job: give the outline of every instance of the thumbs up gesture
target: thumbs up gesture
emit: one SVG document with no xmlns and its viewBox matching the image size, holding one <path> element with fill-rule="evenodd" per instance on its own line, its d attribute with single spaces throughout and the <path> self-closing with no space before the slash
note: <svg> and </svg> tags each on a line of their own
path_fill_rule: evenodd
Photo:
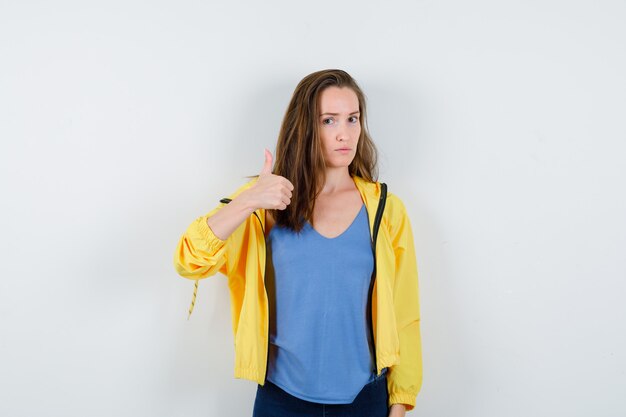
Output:
<svg viewBox="0 0 626 417">
<path fill-rule="evenodd" d="M 259 208 L 284 210 L 291 203 L 292 192 L 294 188 L 293 184 L 287 179 L 281 176 L 272 174 L 272 168 L 273 158 L 271 152 L 265 148 L 265 161 L 256 183 L 244 192 L 247 199 L 252 202 L 253 206 Z"/>
</svg>

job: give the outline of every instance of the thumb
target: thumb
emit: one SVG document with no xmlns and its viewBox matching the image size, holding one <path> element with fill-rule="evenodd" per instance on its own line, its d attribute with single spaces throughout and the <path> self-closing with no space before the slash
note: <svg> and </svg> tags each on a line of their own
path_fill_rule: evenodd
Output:
<svg viewBox="0 0 626 417">
<path fill-rule="evenodd" d="M 262 169 L 260 175 L 267 174 L 271 174 L 272 170 L 272 166 L 273 158 L 271 153 L 269 150 L 265 149 L 265 161 Z"/>
</svg>

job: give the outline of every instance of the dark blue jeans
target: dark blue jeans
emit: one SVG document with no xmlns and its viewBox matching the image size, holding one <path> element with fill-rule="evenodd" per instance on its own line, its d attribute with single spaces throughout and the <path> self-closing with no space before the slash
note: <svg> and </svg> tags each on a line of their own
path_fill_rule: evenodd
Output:
<svg viewBox="0 0 626 417">
<path fill-rule="evenodd" d="M 267 380 L 264 386 L 258 385 L 252 417 L 374 417 L 388 417 L 388 395 L 386 373 L 383 373 L 370 383 L 366 384 L 352 403 L 348 404 L 324 404 L 306 401 L 291 395 Z"/>
</svg>

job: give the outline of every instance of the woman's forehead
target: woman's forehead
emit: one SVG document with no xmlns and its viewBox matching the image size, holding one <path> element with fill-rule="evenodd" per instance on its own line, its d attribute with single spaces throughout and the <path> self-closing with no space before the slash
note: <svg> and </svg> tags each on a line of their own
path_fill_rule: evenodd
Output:
<svg viewBox="0 0 626 417">
<path fill-rule="evenodd" d="M 320 97 L 320 110 L 321 114 L 329 113 L 330 114 L 338 114 L 342 113 L 349 114 L 359 111 L 359 101 L 355 92 L 350 87 L 343 87 L 341 88 L 333 86 L 328 88 L 321 92 Z"/>
</svg>

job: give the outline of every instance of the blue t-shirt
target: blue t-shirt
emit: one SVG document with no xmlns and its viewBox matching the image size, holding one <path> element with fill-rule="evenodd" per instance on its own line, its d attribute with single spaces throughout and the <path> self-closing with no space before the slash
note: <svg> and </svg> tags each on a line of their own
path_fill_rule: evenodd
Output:
<svg viewBox="0 0 626 417">
<path fill-rule="evenodd" d="M 299 234 L 283 227 L 274 226 L 268 236 L 268 264 L 266 280 L 270 302 L 270 347 L 267 379 L 292 395 L 308 401 L 331 404 L 351 403 L 366 383 L 373 380 L 376 374 L 367 319 L 368 291 L 374 264 L 367 211 L 364 204 L 348 229 L 335 238 L 327 238 L 320 234 L 307 221 Z"/>
</svg>

